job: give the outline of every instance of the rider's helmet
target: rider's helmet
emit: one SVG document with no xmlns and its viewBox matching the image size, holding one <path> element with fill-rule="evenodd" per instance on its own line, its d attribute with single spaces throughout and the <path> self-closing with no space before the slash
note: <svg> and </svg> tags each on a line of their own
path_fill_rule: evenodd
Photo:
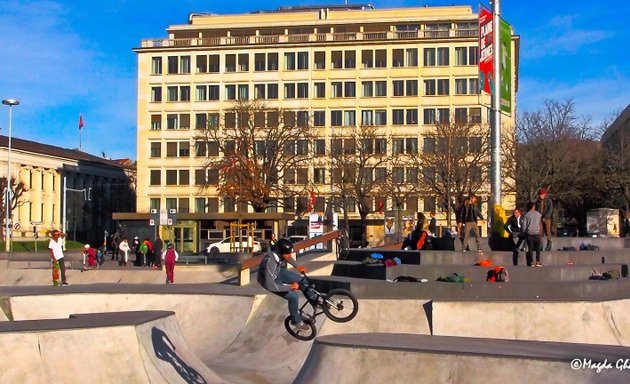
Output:
<svg viewBox="0 0 630 384">
<path fill-rule="evenodd" d="M 282 238 L 277 241 L 276 246 L 276 253 L 280 255 L 290 254 L 293 253 L 293 243 L 289 240 L 285 238 Z"/>
</svg>

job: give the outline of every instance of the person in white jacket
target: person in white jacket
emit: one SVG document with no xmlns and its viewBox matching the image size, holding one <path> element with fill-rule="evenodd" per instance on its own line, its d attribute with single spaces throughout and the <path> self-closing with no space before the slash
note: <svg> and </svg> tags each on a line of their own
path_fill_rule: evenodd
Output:
<svg viewBox="0 0 630 384">
<path fill-rule="evenodd" d="M 122 253 L 121 258 L 121 266 L 126 267 L 127 265 L 130 249 L 128 242 L 128 240 L 125 236 L 119 245 L 119 249 Z"/>
</svg>

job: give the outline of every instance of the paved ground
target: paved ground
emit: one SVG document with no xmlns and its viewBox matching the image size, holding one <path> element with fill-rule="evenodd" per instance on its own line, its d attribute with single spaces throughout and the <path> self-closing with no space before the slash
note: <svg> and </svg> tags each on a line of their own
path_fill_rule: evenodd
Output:
<svg viewBox="0 0 630 384">
<path fill-rule="evenodd" d="M 627 315 L 630 280 L 626 278 L 614 281 L 579 281 L 578 272 L 565 270 L 568 265 L 556 265 L 554 273 L 532 268 L 519 271 L 523 282 L 493 284 L 477 281 L 463 284 L 441 283 L 398 283 L 338 277 L 321 277 L 320 287 L 347 286 L 360 297 L 360 312 L 351 323 L 341 324 L 325 321 L 318 323 L 321 336 L 316 343 L 297 341 L 289 336 L 281 325 L 286 313 L 286 302 L 275 295 L 268 295 L 254 284 L 248 287 L 207 283 L 165 285 L 157 279 L 163 272 L 139 269 L 88 271 L 95 279 L 82 281 L 81 273 L 74 270 L 71 287 L 50 287 L 48 269 L 11 269 L 0 274 L 0 308 L 16 322 L 0 321 L 0 336 L 8 345 L 25 344 L 24 353 L 34 353 L 39 339 L 71 351 L 70 356 L 78 362 L 82 354 L 103 354 L 105 359 L 138 350 L 130 358 L 134 370 L 144 370 L 140 376 L 129 376 L 128 382 L 222 382 L 235 383 L 346 382 L 350 383 L 415 382 L 505 382 L 507 376 L 514 382 L 629 382 L 630 370 L 606 369 L 603 375 L 590 370 L 570 370 L 570 356 L 598 360 L 630 356 L 630 319 Z M 205 381 L 193 381 L 173 364 L 166 366 L 154 347 L 153 328 L 162 329 L 169 339 L 176 341 L 179 359 L 195 369 Z M 177 268 L 176 280 L 207 281 L 213 267 L 190 267 L 190 277 L 184 279 L 184 268 Z M 176 315 L 138 320 L 118 313 L 137 310 L 172 311 Z M 70 314 L 111 313 L 105 320 L 117 319 L 118 324 L 108 324 L 94 315 L 77 318 L 91 325 L 86 330 L 71 324 Z M 49 382 L 53 366 L 36 353 L 33 361 L 41 361 L 42 367 L 31 382 Z M 84 377 L 89 382 L 120 382 L 119 378 L 96 369 Z M 331 271 L 333 262 L 326 260 L 303 260 L 311 270 Z M 52 332 L 29 320 L 66 318 L 51 320 L 52 328 L 68 329 L 63 332 Z M 11 365 L 11 378 L 18 382 L 26 365 Z M 105 272 L 123 276 L 113 283 Z M 618 258 L 630 263 L 630 255 L 619 252 Z M 572 274 L 565 282 L 548 280 Z M 17 352 L 1 359 L 7 361 L 18 358 Z M 87 343 L 93 332 L 98 343 Z M 114 344 L 103 341 L 110 334 Z M 438 273 L 424 266 L 427 273 Z M 445 256 L 455 259 L 460 253 Z M 77 372 L 73 378 L 84 378 Z"/>
</svg>

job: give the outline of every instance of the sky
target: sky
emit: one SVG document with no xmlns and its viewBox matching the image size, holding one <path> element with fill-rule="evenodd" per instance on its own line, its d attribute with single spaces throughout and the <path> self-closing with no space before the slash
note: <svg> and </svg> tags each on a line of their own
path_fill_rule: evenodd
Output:
<svg viewBox="0 0 630 384">
<path fill-rule="evenodd" d="M 0 0 L 0 99 L 13 98 L 20 100 L 20 105 L 13 108 L 12 136 L 66 148 L 79 148 L 79 115 L 83 116 L 84 126 L 81 132 L 81 150 L 99 156 L 136 159 L 137 59 L 132 49 L 138 47 L 143 39 L 167 37 L 166 28 L 171 25 L 186 24 L 190 12 L 201 12 L 225 14 L 277 9 L 280 5 L 343 4 L 343 1 L 257 0 L 244 2 L 181 0 L 114 0 L 96 1 L 74 0 Z M 605 0 L 595 1 L 580 1 L 502 0 L 501 6 L 502 17 L 511 24 L 521 40 L 517 113 L 539 110 L 545 98 L 555 100 L 573 99 L 579 115 L 591 117 L 595 126 L 624 109 L 630 102 L 630 27 L 626 21 L 630 11 L 630 2 Z M 427 0 L 411 1 L 393 0 L 369 2 L 377 8 L 425 6 L 471 5 L 477 12 L 478 1 L 449 0 Z M 8 107 L 0 104 L 0 134 L 6 135 L 8 130 Z"/>
</svg>

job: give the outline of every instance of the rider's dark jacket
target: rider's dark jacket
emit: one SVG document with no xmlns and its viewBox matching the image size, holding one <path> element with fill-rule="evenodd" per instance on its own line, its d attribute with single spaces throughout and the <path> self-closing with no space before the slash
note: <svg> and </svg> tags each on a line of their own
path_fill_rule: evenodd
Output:
<svg viewBox="0 0 630 384">
<path fill-rule="evenodd" d="M 268 249 L 263 258 L 260 264 L 257 276 L 257 281 L 262 287 L 271 292 L 287 292 L 291 290 L 291 286 L 277 282 L 276 280 L 279 274 L 281 269 L 287 269 L 287 261 L 274 252 L 270 249 Z"/>
</svg>

